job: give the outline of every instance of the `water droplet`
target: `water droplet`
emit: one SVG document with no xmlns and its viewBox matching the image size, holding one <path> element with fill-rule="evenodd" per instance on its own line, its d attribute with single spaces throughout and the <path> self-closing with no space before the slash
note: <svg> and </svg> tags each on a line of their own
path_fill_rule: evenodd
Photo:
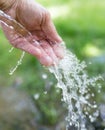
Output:
<svg viewBox="0 0 105 130">
<path fill-rule="evenodd" d="M 47 79 L 47 74 L 42 74 L 42 78 L 45 79 Z"/>
<path fill-rule="evenodd" d="M 38 92 L 37 94 L 34 94 L 34 99 L 37 100 L 38 100 L 40 96 Z"/>
<path fill-rule="evenodd" d="M 96 96 L 94 95 L 96 94 L 92 93 L 92 97 Z"/>
<path fill-rule="evenodd" d="M 93 63 L 89 62 L 90 65 Z"/>
<path fill-rule="evenodd" d="M 44 91 L 45 96 L 47 93 L 47 91 Z"/>
<path fill-rule="evenodd" d="M 62 89 L 62 94 L 63 98 L 60 100 L 66 103 L 65 104 L 68 106 L 68 115 L 66 119 L 69 123 L 69 125 L 75 125 L 79 123 L 79 124 L 80 126 L 84 127 L 84 129 L 81 130 L 87 129 L 85 127 L 85 122 L 84 124 L 82 124 L 78 122 L 80 120 L 80 116 L 83 121 L 87 115 L 88 117 L 89 115 L 90 120 L 93 121 L 95 120 L 95 116 L 91 116 L 90 113 L 90 112 L 95 110 L 97 107 L 97 106 L 94 100 L 93 102 L 90 99 L 96 95 L 93 92 L 92 94 L 89 92 L 93 91 L 91 89 L 91 87 L 95 87 L 97 86 L 97 82 L 99 79 L 99 77 L 97 77 L 89 78 L 88 73 L 87 75 L 86 68 L 87 66 L 85 62 L 81 62 L 77 59 L 75 55 L 70 52 L 66 51 L 65 58 L 60 61 L 59 65 L 56 65 L 50 68 L 49 69 L 50 72 L 54 74 L 58 82 L 57 85 L 58 88 Z M 89 102 L 91 101 L 91 103 Z M 83 111 L 85 110 L 85 112 Z M 85 109 L 84 108 L 85 106 Z"/>
<path fill-rule="evenodd" d="M 12 47 L 9 51 L 10 54 L 13 50 L 15 48 L 13 47 Z"/>
<path fill-rule="evenodd" d="M 101 90 L 98 90 L 98 93 L 101 93 Z"/>
<path fill-rule="evenodd" d="M 25 52 L 22 52 L 20 59 L 18 60 L 16 66 L 10 70 L 9 74 L 11 75 L 15 72 L 18 67 L 19 66 L 20 66 L 25 55 Z"/>
</svg>

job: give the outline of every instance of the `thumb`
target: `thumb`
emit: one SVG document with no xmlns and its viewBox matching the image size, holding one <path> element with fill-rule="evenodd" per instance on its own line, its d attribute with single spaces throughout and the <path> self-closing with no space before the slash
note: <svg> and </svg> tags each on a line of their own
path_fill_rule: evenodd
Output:
<svg viewBox="0 0 105 130">
<path fill-rule="evenodd" d="M 42 25 L 42 29 L 45 34 L 49 40 L 53 42 L 54 43 L 61 43 L 62 42 L 62 38 L 59 36 L 53 23 L 51 19 L 51 17 L 48 11 L 45 16 L 45 19 L 43 24 Z"/>
</svg>

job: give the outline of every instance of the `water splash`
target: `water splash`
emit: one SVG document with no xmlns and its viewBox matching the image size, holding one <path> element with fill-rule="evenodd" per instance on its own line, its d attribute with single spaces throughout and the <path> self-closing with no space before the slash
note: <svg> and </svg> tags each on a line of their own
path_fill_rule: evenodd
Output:
<svg viewBox="0 0 105 130">
<path fill-rule="evenodd" d="M 89 77 L 86 71 L 85 71 L 87 66 L 85 62 L 80 62 L 76 57 L 76 56 L 69 51 L 66 50 L 64 59 L 63 59 L 58 63 L 60 64 L 49 68 L 49 71 L 54 74 L 58 82 L 57 86 L 61 89 L 62 89 L 62 102 L 63 100 L 66 104 L 68 109 L 68 116 L 66 117 L 67 123 L 68 121 L 67 130 L 69 126 L 74 126 L 78 128 L 80 130 L 86 130 L 85 123 L 86 116 L 88 116 L 91 122 L 93 122 L 96 118 L 98 115 L 97 105 L 95 101 L 94 100 L 92 101 L 93 96 L 94 98 L 94 93 L 91 92 L 91 87 L 96 87 L 96 86 L 100 87 L 100 84 L 96 82 L 101 79 L 102 79 L 101 76 L 90 78 Z M 91 111 L 93 111 L 92 115 L 91 112 Z"/>
<path fill-rule="evenodd" d="M 0 22 L 2 23 L 9 28 L 14 30 L 15 31 L 17 32 L 16 33 L 20 35 L 22 37 L 23 37 L 27 34 L 30 35 L 30 33 L 21 25 L 13 19 L 8 15 L 4 13 L 4 12 L 0 10 Z M 11 75 L 15 72 L 18 67 L 19 66 L 20 66 L 24 57 L 25 53 L 24 51 L 23 51 L 20 58 L 17 62 L 16 66 L 13 68 L 11 68 L 9 74 Z M 13 47 L 12 47 L 9 51 L 10 54 L 13 50 L 15 48 Z M 16 30 L 14 29 L 16 28 Z"/>
<path fill-rule="evenodd" d="M 25 55 L 25 54 L 24 50 L 21 55 L 19 60 L 17 62 L 16 66 L 10 69 L 9 75 L 13 75 L 13 74 L 22 63 L 23 59 Z M 13 47 L 12 47 L 9 51 L 10 54 L 13 50 L 15 48 Z"/>
<path fill-rule="evenodd" d="M 2 11 L 0 9 L 0 22 L 2 23 L 9 28 L 14 30 L 18 35 L 22 37 L 31 36 L 31 33 L 19 23 L 15 20 L 10 17 L 10 16 L 6 14 Z"/>
<path fill-rule="evenodd" d="M 4 24 L 6 26 L 11 29 L 13 29 L 14 32 L 20 36 L 18 37 L 22 37 L 26 39 L 25 40 L 29 42 L 31 44 L 33 44 L 38 47 L 40 45 L 39 42 L 34 39 L 33 38 L 33 37 L 29 31 L 23 26 L 15 20 L 8 15 L 4 13 L 4 12 L 0 10 L 0 22 Z M 23 53 L 22 53 L 20 58 L 17 63 L 15 67 L 11 69 L 9 74 L 11 75 L 15 72 L 18 67 L 19 66 L 20 66 L 24 57 L 25 53 L 23 50 Z M 12 47 L 10 51 L 9 49 L 9 52 L 12 52 L 13 48 Z M 30 37 L 30 40 L 26 38 L 26 37 Z"/>
<path fill-rule="evenodd" d="M 97 87 L 101 88 L 101 84 L 97 83 L 98 80 L 102 79 L 101 76 L 90 78 L 89 77 L 86 71 L 85 71 L 87 66 L 85 62 L 80 62 L 76 57 L 76 56 L 69 51 L 66 50 L 65 53 L 65 57 L 59 63 L 59 64 L 49 68 L 49 71 L 54 74 L 58 82 L 57 86 L 62 89 L 62 102 L 63 100 L 66 104 L 68 109 L 68 115 L 66 119 L 68 123 L 66 130 L 69 126 L 76 125 L 74 126 L 78 128 L 78 130 L 86 130 L 85 121 L 86 116 L 90 117 L 90 121 L 94 121 L 98 115 L 97 105 L 95 101 L 93 100 L 92 100 L 94 96 L 94 93 L 91 93 L 91 88 L 94 87 L 99 86 Z M 22 37 L 24 37 L 27 35 L 31 36 L 31 33 L 27 31 L 24 27 L 14 20 L 9 16 L 4 13 L 5 12 L 0 11 L 0 22 L 2 22 L 7 26 L 10 28 L 15 30 L 17 34 L 18 34 Z M 21 56 L 19 61 L 17 63 L 16 67 L 10 71 L 10 74 L 14 74 L 13 73 L 21 63 L 24 56 L 24 51 Z M 38 45 L 38 43 L 34 40 L 31 41 L 34 42 Z M 35 95 L 35 98 L 38 98 L 38 95 Z M 44 74 L 42 78 L 46 78 Z M 91 111 L 93 111 L 92 115 L 91 112 Z M 16 27 L 16 31 L 15 29 Z"/>
<path fill-rule="evenodd" d="M 31 33 L 19 23 L 15 20 L 10 17 L 10 16 L 6 14 L 2 11 L 0 9 L 0 22 L 2 23 L 9 28 L 14 30 L 20 37 L 24 37 L 28 36 L 32 37 Z M 17 62 L 16 66 L 14 68 L 10 69 L 10 70 L 9 74 L 12 75 L 21 64 L 23 59 L 25 55 L 25 54 L 24 50 L 21 55 L 19 60 Z M 38 45 L 38 42 L 32 39 L 33 40 L 28 42 L 32 43 L 35 43 L 35 45 Z M 11 53 L 14 48 L 13 46 L 9 51 Z"/>
<path fill-rule="evenodd" d="M 13 68 L 11 68 L 9 74 L 12 75 L 13 75 L 13 74 L 16 70 L 22 63 L 23 57 L 24 59 L 25 52 L 23 51 L 20 58 L 17 62 L 16 66 Z"/>
<path fill-rule="evenodd" d="M 14 49 L 14 47 L 12 47 L 9 51 L 10 54 Z"/>
</svg>

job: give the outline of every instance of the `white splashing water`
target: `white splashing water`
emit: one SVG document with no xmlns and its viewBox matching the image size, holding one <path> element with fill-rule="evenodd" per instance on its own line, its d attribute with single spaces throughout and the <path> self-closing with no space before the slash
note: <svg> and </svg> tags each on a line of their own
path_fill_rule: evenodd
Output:
<svg viewBox="0 0 105 130">
<path fill-rule="evenodd" d="M 57 86 L 61 89 L 62 89 L 62 101 L 64 101 L 67 106 L 68 110 L 68 115 L 66 119 L 68 123 L 66 130 L 70 126 L 75 125 L 75 128 L 76 126 L 78 130 L 87 130 L 85 124 L 85 119 L 87 115 L 89 117 L 91 122 L 92 122 L 97 118 L 98 114 L 97 105 L 95 101 L 91 99 L 94 97 L 94 93 L 91 93 L 91 88 L 94 87 L 99 86 L 97 87 L 101 88 L 99 83 L 96 82 L 101 79 L 102 79 L 101 76 L 90 78 L 89 77 L 86 71 L 85 71 L 87 66 L 85 62 L 81 62 L 77 59 L 75 55 L 65 49 L 65 57 L 59 63 L 59 64 L 49 68 L 49 71 L 54 74 L 58 82 Z M 0 11 L 0 21 L 4 23 L 5 19 L 6 20 L 9 20 L 16 24 L 22 29 L 24 30 L 24 26 L 23 28 L 20 24 L 13 20 L 7 15 L 4 12 Z M 17 68 L 21 63 L 23 59 L 25 52 L 23 52 L 16 66 L 11 70 L 10 71 L 10 75 L 12 75 Z M 8 23 L 10 24 L 5 23 L 6 25 L 12 29 L 14 29 L 14 28 L 11 24 L 11 22 Z M 29 35 L 31 34 L 25 30 Z M 12 50 L 11 48 L 10 53 Z M 93 113 L 90 112 L 93 111 Z"/>
<path fill-rule="evenodd" d="M 25 52 L 23 51 L 20 58 L 17 62 L 16 66 L 13 68 L 11 68 L 9 74 L 12 75 L 13 75 L 13 74 L 16 70 L 22 63 L 23 57 L 24 59 Z"/>
<path fill-rule="evenodd" d="M 69 51 L 66 50 L 64 59 L 63 59 L 58 63 L 60 64 L 49 68 L 50 72 L 54 74 L 58 82 L 57 86 L 61 89 L 62 89 L 62 97 L 63 97 L 62 101 L 66 103 L 68 110 L 68 115 L 66 119 L 68 123 L 67 128 L 67 130 L 69 126 L 74 126 L 78 128 L 76 129 L 83 130 L 87 130 L 85 126 L 85 120 L 87 115 L 89 117 L 91 122 L 93 122 L 96 118 L 98 115 L 97 105 L 95 101 L 94 100 L 92 101 L 93 96 L 94 98 L 94 93 L 91 92 L 91 87 L 96 87 L 97 85 L 100 89 L 100 84 L 96 82 L 101 79 L 103 78 L 100 76 L 92 78 L 89 78 L 89 77 L 85 70 L 86 70 L 86 66 L 87 67 L 85 62 L 80 62 L 76 57 L 76 56 Z M 90 112 L 93 111 L 93 113 Z"/>
<path fill-rule="evenodd" d="M 11 29 L 17 34 L 21 37 L 25 38 L 26 42 L 28 40 L 24 37 L 27 36 L 32 37 L 31 33 L 19 23 L 15 20 L 10 17 L 10 16 L 6 14 L 2 11 L 0 9 L 0 22 L 4 24 L 6 26 Z M 17 62 L 16 66 L 10 70 L 9 74 L 11 75 L 15 72 L 18 67 L 19 66 L 20 66 L 25 55 L 25 52 L 23 51 L 20 58 Z M 31 45 L 31 43 L 33 43 L 37 46 L 39 46 L 39 43 L 34 39 L 31 40 L 33 41 L 29 41 Z M 11 53 L 14 48 L 13 46 L 9 51 Z"/>
<path fill-rule="evenodd" d="M 9 51 L 10 54 L 14 49 L 14 47 L 12 47 Z"/>
<path fill-rule="evenodd" d="M 23 59 L 25 55 L 25 54 L 24 50 L 21 55 L 19 60 L 17 62 L 16 66 L 10 69 L 9 75 L 13 75 L 13 74 L 16 70 L 22 63 Z M 13 50 L 15 48 L 13 47 L 12 47 L 9 51 L 10 54 Z"/>
<path fill-rule="evenodd" d="M 0 22 L 2 23 L 9 28 L 15 30 L 14 25 L 17 25 L 21 28 L 19 29 L 24 29 L 24 27 L 14 20 L 8 15 L 4 13 L 4 12 L 0 10 Z M 21 55 L 19 60 L 17 62 L 16 66 L 10 69 L 10 70 L 9 74 L 12 75 L 21 64 L 23 59 L 25 55 L 25 54 L 24 50 Z M 10 54 L 13 50 L 15 48 L 13 47 L 12 47 L 9 51 Z M 18 35 L 23 36 L 21 34 Z M 29 31 L 28 34 L 30 35 Z M 26 32 L 28 31 L 26 30 L 25 30 Z M 18 33 L 18 32 L 17 31 L 17 33 Z"/>
</svg>

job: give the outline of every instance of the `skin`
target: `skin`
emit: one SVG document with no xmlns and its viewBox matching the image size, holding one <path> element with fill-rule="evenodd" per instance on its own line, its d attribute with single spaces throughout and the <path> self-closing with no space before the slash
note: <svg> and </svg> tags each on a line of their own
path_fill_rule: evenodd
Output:
<svg viewBox="0 0 105 130">
<path fill-rule="evenodd" d="M 22 25 L 31 33 L 31 36 L 24 35 L 24 37 L 20 37 L 20 35 L 16 33 L 15 28 L 14 30 L 6 26 L 5 24 L 1 23 L 1 25 L 6 36 L 10 43 L 15 47 L 25 51 L 34 56 L 40 61 L 40 63 L 46 66 L 50 66 L 58 63 L 59 59 L 63 58 L 63 49 L 60 44 L 62 41 L 61 37 L 59 36 L 51 19 L 49 12 L 43 7 L 37 3 L 33 0 L 17 0 L 19 1 L 14 3 L 11 9 L 5 11 L 5 12 Z"/>
</svg>

